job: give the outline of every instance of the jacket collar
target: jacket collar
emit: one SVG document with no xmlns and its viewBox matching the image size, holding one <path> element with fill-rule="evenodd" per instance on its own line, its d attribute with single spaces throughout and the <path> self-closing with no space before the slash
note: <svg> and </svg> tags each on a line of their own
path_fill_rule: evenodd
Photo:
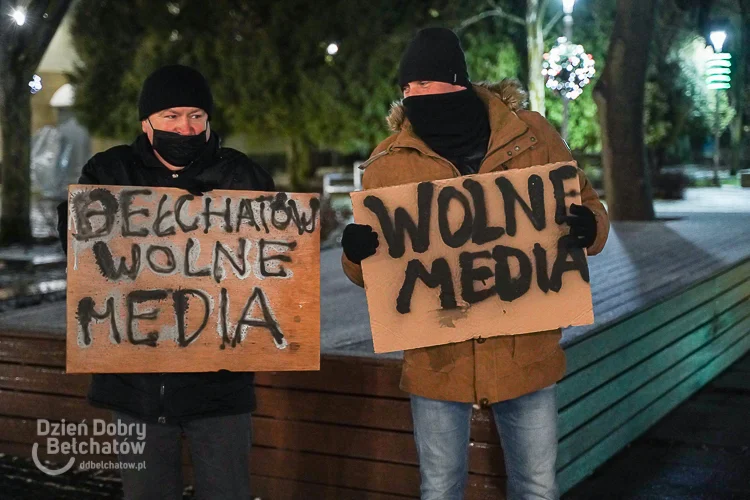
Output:
<svg viewBox="0 0 750 500">
<path fill-rule="evenodd" d="M 522 120 L 518 116 L 504 100 L 503 96 L 483 86 L 474 85 L 474 90 L 487 107 L 488 111 L 491 133 L 485 158 L 502 148 L 527 132 L 530 127 Z M 416 135 L 404 113 L 402 104 L 398 102 L 393 107 L 391 117 L 396 113 L 403 113 L 398 119 L 399 133 L 389 148 L 410 148 L 418 150 L 422 154 L 435 157 L 440 157 Z"/>
</svg>

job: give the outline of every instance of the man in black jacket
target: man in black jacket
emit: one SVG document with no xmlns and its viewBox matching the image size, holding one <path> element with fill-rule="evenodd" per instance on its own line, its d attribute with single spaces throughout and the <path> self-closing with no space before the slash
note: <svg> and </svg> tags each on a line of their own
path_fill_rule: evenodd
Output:
<svg viewBox="0 0 750 500">
<path fill-rule="evenodd" d="M 115 419 L 127 424 L 138 423 L 146 426 L 145 453 L 141 455 L 119 455 L 121 463 L 146 461 L 144 470 L 121 469 L 125 499 L 182 499 L 181 434 L 189 439 L 196 491 L 200 499 L 249 499 L 249 449 L 251 441 L 250 413 L 255 407 L 253 372 L 220 372 L 143 374 L 94 374 L 88 397 L 92 405 L 113 410 Z M 197 196 L 214 189 L 274 191 L 274 183 L 269 174 L 243 154 L 235 150 L 221 147 L 219 136 L 208 126 L 213 105 L 211 92 L 205 79 L 197 70 L 174 64 L 157 70 L 145 80 L 138 103 L 143 132 L 131 146 L 117 146 L 94 156 L 83 168 L 79 184 L 121 185 L 182 188 Z M 60 205 L 58 226 L 63 247 L 67 247 L 67 203 Z"/>
</svg>

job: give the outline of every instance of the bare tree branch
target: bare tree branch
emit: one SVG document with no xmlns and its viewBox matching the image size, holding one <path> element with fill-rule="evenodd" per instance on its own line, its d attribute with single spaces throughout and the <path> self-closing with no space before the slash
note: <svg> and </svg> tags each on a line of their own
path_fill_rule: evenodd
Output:
<svg viewBox="0 0 750 500">
<path fill-rule="evenodd" d="M 555 26 L 563 16 L 563 12 L 558 12 L 547 24 L 544 28 L 543 31 L 543 36 L 547 37 L 549 33 Z"/>
<path fill-rule="evenodd" d="M 523 25 L 525 25 L 525 20 L 519 17 L 509 14 L 499 7 L 492 8 L 493 9 L 482 12 L 463 21 L 455 30 L 458 34 L 460 32 L 470 25 L 489 17 L 495 17 L 493 16 L 501 17 L 516 23 Z"/>
<path fill-rule="evenodd" d="M 547 12 L 549 1 L 550 0 L 541 0 L 540 4 L 539 5 L 539 16 L 542 21 Z"/>
</svg>

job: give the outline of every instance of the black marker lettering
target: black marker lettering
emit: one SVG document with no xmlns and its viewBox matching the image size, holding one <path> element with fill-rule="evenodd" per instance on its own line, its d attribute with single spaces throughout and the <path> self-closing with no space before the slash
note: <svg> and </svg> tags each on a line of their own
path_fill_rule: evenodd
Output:
<svg viewBox="0 0 750 500">
<path fill-rule="evenodd" d="M 174 254 L 169 247 L 153 245 L 148 247 L 146 254 L 146 259 L 152 271 L 158 274 L 171 274 L 176 268 L 176 262 Z M 165 267 L 161 267 L 154 259 L 154 255 L 156 252 L 160 252 L 164 254 L 166 261 Z"/>
<path fill-rule="evenodd" d="M 244 277 L 247 271 L 247 262 L 245 257 L 247 241 L 245 238 L 239 238 L 238 250 L 236 260 L 231 251 L 220 242 L 216 240 L 213 255 L 213 277 L 217 284 L 223 279 L 224 275 L 223 268 L 221 265 L 221 255 L 224 255 L 229 261 L 231 265 L 241 277 Z"/>
<path fill-rule="evenodd" d="M 108 236 L 113 227 L 116 215 L 119 205 L 114 195 L 106 189 L 99 188 L 88 191 L 80 192 L 73 196 L 72 200 L 72 210 L 76 223 L 76 232 L 73 237 L 79 241 L 88 241 L 93 238 Z M 91 224 L 91 217 L 100 215 L 104 217 L 104 223 L 99 229 L 94 230 Z M 100 210 L 89 209 L 91 205 L 97 202 L 101 203 L 102 209 Z"/>
<path fill-rule="evenodd" d="M 207 324 L 210 312 L 210 304 L 208 295 L 204 291 L 193 289 L 183 289 L 177 291 L 172 294 L 173 298 L 175 314 L 177 319 L 178 343 L 179 347 L 185 347 L 194 341 L 203 330 Z M 185 333 L 186 326 L 185 321 L 188 309 L 188 296 L 191 295 L 200 298 L 203 303 L 204 313 L 202 322 L 198 329 L 187 337 Z"/>
<path fill-rule="evenodd" d="M 265 250 L 268 245 L 276 245 L 285 247 L 292 251 L 296 248 L 297 244 L 296 242 L 275 241 L 268 241 L 260 238 L 258 249 L 259 255 L 259 265 L 261 275 L 265 277 L 285 277 L 288 275 L 286 270 L 280 263 L 278 266 L 278 271 L 274 272 L 270 271 L 266 266 L 267 262 L 277 261 L 291 263 L 292 261 L 291 256 L 279 254 L 273 255 L 266 255 Z"/>
<path fill-rule="evenodd" d="M 273 199 L 269 197 L 260 197 L 255 200 L 260 202 L 260 208 L 259 212 L 261 220 L 261 222 L 266 233 L 270 232 L 265 216 L 265 201 Z"/>
<path fill-rule="evenodd" d="M 225 288 L 221 288 L 220 295 L 220 311 L 222 340 L 221 349 L 225 348 L 225 345 L 230 344 L 229 334 L 228 329 L 227 311 L 228 301 L 227 291 Z"/>
<path fill-rule="evenodd" d="M 471 179 L 466 179 L 463 183 L 463 187 L 468 190 L 472 197 L 474 204 L 474 219 L 472 235 L 472 242 L 478 244 L 484 244 L 500 238 L 505 234 L 505 229 L 501 227 L 487 226 L 487 209 L 485 200 L 484 191 L 482 184 Z"/>
<path fill-rule="evenodd" d="M 561 237 L 558 241 L 558 253 L 551 273 L 549 286 L 552 291 L 559 292 L 562 286 L 562 276 L 565 272 L 577 270 L 584 282 L 589 283 L 589 271 L 585 254 L 583 249 L 572 244 L 576 238 L 568 235 Z M 571 260 L 567 259 L 571 256 Z"/>
<path fill-rule="evenodd" d="M 577 177 L 577 169 L 572 165 L 564 165 L 549 173 L 549 178 L 553 185 L 554 198 L 556 203 L 555 222 L 559 225 L 564 224 L 567 211 L 565 197 L 576 197 L 579 193 L 575 190 L 567 193 L 565 191 L 564 180 L 571 179 Z"/>
<path fill-rule="evenodd" d="M 136 210 L 131 210 L 132 202 L 135 197 L 140 195 L 147 196 L 152 194 L 151 190 L 147 189 L 131 190 L 127 189 L 120 192 L 120 204 L 122 208 L 122 236 L 127 237 L 143 237 L 148 236 L 149 232 L 147 228 L 143 227 L 135 230 L 131 229 L 130 222 L 130 217 L 137 215 L 148 217 L 150 213 L 148 208 L 143 208 Z"/>
<path fill-rule="evenodd" d="M 288 197 L 287 197 L 286 193 L 278 193 L 270 205 L 271 211 L 271 222 L 274 227 L 279 230 L 285 230 L 291 222 L 290 210 L 287 206 Z M 280 213 L 284 216 L 283 220 L 279 220 L 276 216 Z"/>
<path fill-rule="evenodd" d="M 105 305 L 105 309 L 103 313 L 98 313 L 95 309 L 95 301 L 90 297 L 84 297 L 79 302 L 77 309 L 76 317 L 83 333 L 83 341 L 86 346 L 91 345 L 90 323 L 92 319 L 103 320 L 108 317 L 110 318 L 110 326 L 115 342 L 119 344 L 121 341 L 121 337 L 117 325 L 115 313 L 114 299 L 111 297 L 106 300 Z"/>
<path fill-rule="evenodd" d="M 404 282 L 398 296 L 396 308 L 399 313 L 405 314 L 410 312 L 411 301 L 417 280 L 420 279 L 430 288 L 440 287 L 440 300 L 441 308 L 446 309 L 452 309 L 457 307 L 452 278 L 451 271 L 445 258 L 438 258 L 433 263 L 431 272 L 427 270 L 423 264 L 417 259 L 411 260 L 407 265 Z"/>
<path fill-rule="evenodd" d="M 134 313 L 136 304 L 148 301 L 161 301 L 167 298 L 167 290 L 138 290 L 129 292 L 126 299 L 127 307 L 127 335 L 130 342 L 135 345 L 147 345 L 152 347 L 156 347 L 159 335 L 158 331 L 147 332 L 143 338 L 136 339 L 133 324 L 134 320 L 143 319 L 152 320 L 156 319 L 160 311 L 159 307 L 138 314 Z"/>
<path fill-rule="evenodd" d="M 231 199 L 227 198 L 225 201 L 225 207 L 223 211 L 210 211 L 212 200 L 210 197 L 206 196 L 204 199 L 204 209 L 202 213 L 204 220 L 204 234 L 209 232 L 211 225 L 211 217 L 216 216 L 223 217 L 224 221 L 224 231 L 228 233 L 232 233 L 231 218 Z"/>
<path fill-rule="evenodd" d="M 541 178 L 537 175 L 531 175 L 528 180 L 528 190 L 531 208 L 525 201 L 516 190 L 511 181 L 503 177 L 498 177 L 495 181 L 503 196 L 506 224 L 505 231 L 510 236 L 515 236 L 516 232 L 516 222 L 515 207 L 516 203 L 520 206 L 531 222 L 534 228 L 538 231 L 542 231 L 546 226 L 546 219 L 544 199 L 544 186 Z"/>
<path fill-rule="evenodd" d="M 320 209 L 320 200 L 317 198 L 312 198 L 309 203 L 311 209 L 309 219 L 305 213 L 299 211 L 295 200 L 289 200 L 288 203 L 292 220 L 298 230 L 298 234 L 301 235 L 305 233 L 313 233 L 316 227 L 317 215 Z"/>
<path fill-rule="evenodd" d="M 447 186 L 441 190 L 438 196 L 438 218 L 440 234 L 444 242 L 449 246 L 453 248 L 458 248 L 465 244 L 471 236 L 473 231 L 473 218 L 469 201 L 467 197 L 452 186 Z M 451 233 L 449 216 L 451 203 L 455 199 L 460 203 L 463 209 L 464 216 L 460 226 L 455 233 Z"/>
<path fill-rule="evenodd" d="M 141 265 L 141 250 L 139 244 L 135 243 L 131 244 L 131 256 L 132 262 L 130 267 L 127 266 L 125 257 L 121 257 L 116 270 L 113 257 L 107 244 L 103 242 L 99 241 L 94 243 L 93 250 L 95 261 L 102 275 L 109 280 L 116 281 L 125 276 L 133 281 L 139 274 Z"/>
<path fill-rule="evenodd" d="M 529 290 L 532 277 L 532 267 L 528 256 L 521 250 L 505 246 L 499 245 L 493 248 L 492 255 L 496 262 L 495 271 L 495 288 L 501 300 L 510 302 L 522 296 Z M 516 258 L 519 264 L 520 272 L 517 277 L 512 277 L 509 260 L 511 257 Z"/>
<path fill-rule="evenodd" d="M 187 239 L 184 261 L 185 276 L 191 277 L 208 276 L 212 273 L 209 267 L 204 268 L 193 271 L 191 262 L 192 258 L 191 254 L 192 248 L 196 245 L 196 241 L 192 237 Z"/>
<path fill-rule="evenodd" d="M 548 270 L 547 254 L 546 249 L 542 247 L 539 243 L 536 243 L 533 248 L 533 252 L 536 265 L 537 285 L 543 293 L 547 293 L 550 289 L 550 280 Z"/>
<path fill-rule="evenodd" d="M 267 299 L 262 289 L 258 287 L 255 287 L 243 310 L 241 318 L 238 322 L 232 342 L 232 348 L 236 343 L 241 342 L 241 329 L 243 326 L 267 328 L 270 332 L 277 346 L 283 344 L 284 340 L 284 336 L 280 329 L 279 325 L 268 305 Z M 252 305 L 257 301 L 263 315 L 263 319 L 248 318 L 247 315 L 252 309 Z"/>
<path fill-rule="evenodd" d="M 493 272 L 489 267 L 485 266 L 474 268 L 474 260 L 483 258 L 490 259 L 493 257 L 489 251 L 483 251 L 479 252 L 464 252 L 460 254 L 459 259 L 461 270 L 461 285 L 462 289 L 461 294 L 463 300 L 470 304 L 478 303 L 496 293 L 492 287 L 480 290 L 475 290 L 474 285 L 474 281 L 484 281 L 493 277 Z"/>
<path fill-rule="evenodd" d="M 241 225 L 244 221 L 251 225 L 259 232 L 260 228 L 255 219 L 252 208 L 252 200 L 247 199 L 243 198 L 239 204 L 236 226 L 236 231 L 239 232 Z"/>
<path fill-rule="evenodd" d="M 194 196 L 189 194 L 185 194 L 180 196 L 177 201 L 175 205 L 175 218 L 178 225 L 183 232 L 184 233 L 188 233 L 195 230 L 199 227 L 199 217 L 195 217 L 192 224 L 188 225 L 182 220 L 182 209 L 185 203 L 193 200 Z"/>
<path fill-rule="evenodd" d="M 153 225 L 153 230 L 155 235 L 159 237 L 169 236 L 176 234 L 176 231 L 174 225 L 170 225 L 169 227 L 164 230 L 161 229 L 161 224 L 164 219 L 173 213 L 172 211 L 167 211 L 162 214 L 163 205 L 168 199 L 168 195 L 164 194 L 161 198 L 158 205 L 157 211 L 157 215 Z"/>
<path fill-rule="evenodd" d="M 415 224 L 409 213 L 403 207 L 396 207 L 392 221 L 382 200 L 373 195 L 366 196 L 362 204 L 376 215 L 381 226 L 381 230 L 389 247 L 389 255 L 393 258 L 401 258 L 405 252 L 405 232 L 408 232 L 411 239 L 413 252 L 423 253 L 428 249 L 430 242 L 430 222 L 434 185 L 428 181 L 418 184 L 417 191 L 418 223 Z"/>
</svg>

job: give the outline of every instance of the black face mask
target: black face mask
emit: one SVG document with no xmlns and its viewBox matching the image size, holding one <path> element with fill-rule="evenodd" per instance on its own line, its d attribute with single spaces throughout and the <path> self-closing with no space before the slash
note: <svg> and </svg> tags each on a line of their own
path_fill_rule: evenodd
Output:
<svg viewBox="0 0 750 500">
<path fill-rule="evenodd" d="M 208 123 L 205 131 L 194 135 L 182 135 L 175 133 L 154 129 L 149 119 L 153 132 L 153 139 L 152 148 L 167 162 L 172 165 L 183 167 L 188 165 L 197 158 L 206 145 L 207 141 Z"/>
<path fill-rule="evenodd" d="M 464 90 L 456 92 L 408 97 L 403 100 L 406 115 L 410 122 L 415 134 L 440 156 L 452 162 L 463 173 L 475 173 L 487 150 L 490 133 L 488 110 L 472 88 Z"/>
</svg>

